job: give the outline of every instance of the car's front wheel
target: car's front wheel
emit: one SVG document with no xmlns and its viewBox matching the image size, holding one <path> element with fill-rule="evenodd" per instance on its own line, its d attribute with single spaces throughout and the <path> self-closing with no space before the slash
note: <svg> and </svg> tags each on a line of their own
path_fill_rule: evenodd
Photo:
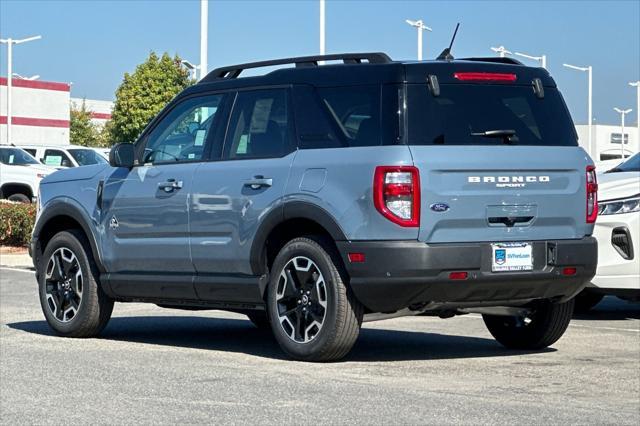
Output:
<svg viewBox="0 0 640 426">
<path fill-rule="evenodd" d="M 267 306 L 272 329 L 277 340 L 282 349 L 293 358 L 308 361 L 327 361 L 340 359 L 348 353 L 357 339 L 363 316 L 363 307 L 355 298 L 345 283 L 344 275 L 340 271 L 339 257 L 328 241 L 317 237 L 292 239 L 281 249 L 272 266 L 267 298 Z"/>
<path fill-rule="evenodd" d="M 39 288 L 40 303 L 47 322 L 55 332 L 62 336 L 75 337 L 92 337 L 98 334 L 106 325 L 111 315 L 113 307 L 113 301 L 101 289 L 97 280 L 98 274 L 87 239 L 80 231 L 70 230 L 57 233 L 48 243 L 38 266 Z"/>
<path fill-rule="evenodd" d="M 498 342 L 509 349 L 536 350 L 546 348 L 559 340 L 566 330 L 571 320 L 574 309 L 574 298 L 564 303 L 553 303 L 547 300 L 537 302 L 532 305 L 530 314 L 526 316 L 507 316 L 483 315 L 484 321 L 489 331 Z"/>
</svg>

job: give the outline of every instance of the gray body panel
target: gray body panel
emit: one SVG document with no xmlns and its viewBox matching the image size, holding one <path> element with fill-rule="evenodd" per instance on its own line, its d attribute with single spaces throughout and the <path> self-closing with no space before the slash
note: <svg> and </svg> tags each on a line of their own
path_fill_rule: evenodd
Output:
<svg viewBox="0 0 640 426">
<path fill-rule="evenodd" d="M 250 262 L 251 249 L 257 232 L 265 217 L 275 210 L 282 209 L 282 202 L 291 164 L 296 154 L 294 152 L 282 158 L 272 159 L 251 159 L 208 162 L 198 165 L 195 174 L 190 209 L 190 244 L 194 268 L 198 273 L 213 274 L 252 274 Z M 272 180 L 272 186 L 253 188 L 245 184 L 258 175 Z"/>
<path fill-rule="evenodd" d="M 591 162 L 586 152 L 577 147 L 485 146 L 411 146 L 414 163 L 420 170 L 422 198 L 420 240 L 430 243 L 439 243 L 560 239 L 577 239 L 592 234 L 593 225 L 587 224 L 585 218 L 585 169 Z M 506 217 L 523 219 L 511 227 L 502 223 L 490 223 L 489 218 L 501 218 Z M 435 212 L 429 208 L 435 203 L 446 203 L 451 208 L 444 212 Z"/>
</svg>

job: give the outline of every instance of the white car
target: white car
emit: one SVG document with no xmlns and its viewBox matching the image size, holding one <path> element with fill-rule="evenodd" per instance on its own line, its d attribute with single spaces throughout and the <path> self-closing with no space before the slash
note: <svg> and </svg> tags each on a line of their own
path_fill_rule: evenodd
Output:
<svg viewBox="0 0 640 426">
<path fill-rule="evenodd" d="M 0 146 L 0 198 L 18 202 L 30 203 L 36 199 L 40 182 L 44 177 L 56 171 L 58 169 L 43 165 L 39 162 L 27 152 L 19 148 L 12 146 Z"/>
<path fill-rule="evenodd" d="M 99 153 L 96 149 L 81 146 L 69 145 L 20 145 L 21 148 L 28 152 L 43 164 L 58 168 L 65 168 L 74 167 L 97 164 L 104 164 L 108 162 L 102 153 Z"/>
<path fill-rule="evenodd" d="M 592 282 L 576 299 L 576 310 L 582 312 L 587 311 L 598 303 L 607 294 L 615 295 L 627 300 L 640 301 L 640 154 L 639 152 L 611 170 L 598 175 L 599 212 L 593 234 L 598 239 L 598 263 L 597 272 Z"/>
</svg>

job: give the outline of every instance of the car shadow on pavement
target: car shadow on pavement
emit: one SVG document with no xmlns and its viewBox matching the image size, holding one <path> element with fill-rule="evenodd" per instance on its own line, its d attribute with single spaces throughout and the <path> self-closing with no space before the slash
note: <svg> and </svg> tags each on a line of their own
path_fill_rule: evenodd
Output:
<svg viewBox="0 0 640 426">
<path fill-rule="evenodd" d="M 277 359 L 287 359 L 277 344 L 270 331 L 258 330 L 248 320 L 187 316 L 142 316 L 138 317 L 113 317 L 99 339 L 239 353 Z M 505 349 L 492 339 L 438 334 L 421 332 L 363 328 L 353 349 L 344 361 L 367 362 L 409 360 L 428 360 L 511 356 L 526 353 L 526 351 L 515 351 Z M 51 336 L 55 335 L 45 321 L 27 321 L 8 324 L 10 328 L 36 334 Z M 554 348 L 536 352 L 553 352 Z"/>
<path fill-rule="evenodd" d="M 640 319 L 640 303 L 626 301 L 613 296 L 607 296 L 602 301 L 589 311 L 585 313 L 576 313 L 572 318 L 580 320 L 609 321 L 621 321 L 631 319 Z"/>
</svg>

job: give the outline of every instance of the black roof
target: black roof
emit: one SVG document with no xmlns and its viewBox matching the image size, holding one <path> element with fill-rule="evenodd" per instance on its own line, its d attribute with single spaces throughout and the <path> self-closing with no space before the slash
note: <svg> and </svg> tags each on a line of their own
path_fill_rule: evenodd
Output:
<svg viewBox="0 0 640 426">
<path fill-rule="evenodd" d="M 490 72 L 513 73 L 517 75 L 516 84 L 531 84 L 533 79 L 539 78 L 545 86 L 555 86 L 555 83 L 544 68 L 528 67 L 515 59 L 498 57 L 480 58 L 466 58 L 449 61 L 439 60 L 417 62 L 413 61 L 394 61 L 385 54 L 379 52 L 353 53 L 298 57 L 240 64 L 214 69 L 191 89 L 197 91 L 205 87 L 215 86 L 219 90 L 248 87 L 296 84 L 309 84 L 317 86 L 337 86 L 408 82 L 409 83 L 424 83 L 427 75 L 436 75 L 441 83 L 459 83 L 453 76 L 455 72 Z M 239 77 L 244 70 L 290 64 L 294 67 L 282 67 L 259 76 Z"/>
</svg>

